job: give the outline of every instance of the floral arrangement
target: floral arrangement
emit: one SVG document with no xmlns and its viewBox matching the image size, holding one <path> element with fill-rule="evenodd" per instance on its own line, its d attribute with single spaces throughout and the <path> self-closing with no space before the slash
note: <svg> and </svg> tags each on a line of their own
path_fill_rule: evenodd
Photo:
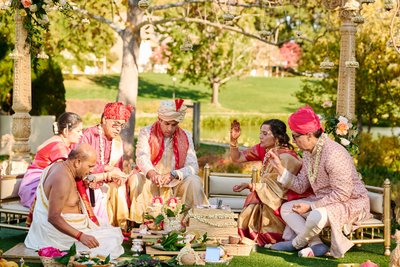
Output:
<svg viewBox="0 0 400 267">
<path fill-rule="evenodd" d="M 43 45 L 42 34 L 41 35 L 42 30 L 47 31 L 49 30 L 49 20 L 48 13 L 52 11 L 59 11 L 65 14 L 72 10 L 71 6 L 67 2 L 66 0 L 8 0 L 3 5 L 1 9 L 11 12 L 16 11 L 23 19 L 23 27 L 27 30 L 28 34 L 26 41 L 26 44 L 29 45 L 31 54 L 41 56 L 43 57 L 43 53 L 42 49 Z"/>
<path fill-rule="evenodd" d="M 181 203 L 179 199 L 175 197 L 171 197 L 164 201 L 162 197 L 158 196 L 154 196 L 152 200 L 152 204 L 144 215 L 144 222 L 150 229 L 155 230 L 160 230 L 164 228 L 164 223 L 167 218 L 175 218 L 180 219 L 181 215 L 187 211 L 185 205 Z"/>
<path fill-rule="evenodd" d="M 46 257 L 54 259 L 57 262 L 66 265 L 69 263 L 71 257 L 75 256 L 76 254 L 76 246 L 74 242 L 73 244 L 68 251 L 60 251 L 59 249 L 52 247 L 48 247 L 42 248 L 38 250 L 38 255 L 41 257 Z"/>
<path fill-rule="evenodd" d="M 331 136 L 332 136 L 335 141 L 339 143 L 347 149 L 351 156 L 357 155 L 359 151 L 358 145 L 356 143 L 356 139 L 358 135 L 357 127 L 349 121 L 346 117 L 342 116 L 328 116 L 323 118 L 325 121 L 325 132 Z"/>
<path fill-rule="evenodd" d="M 110 261 L 110 255 L 108 255 L 105 259 L 97 258 L 99 257 L 91 258 L 89 254 L 89 253 L 80 252 L 80 256 L 79 256 L 75 259 L 74 264 L 76 266 L 80 266 L 82 265 L 91 267 L 95 265 L 97 266 L 100 265 L 109 265 Z"/>
</svg>

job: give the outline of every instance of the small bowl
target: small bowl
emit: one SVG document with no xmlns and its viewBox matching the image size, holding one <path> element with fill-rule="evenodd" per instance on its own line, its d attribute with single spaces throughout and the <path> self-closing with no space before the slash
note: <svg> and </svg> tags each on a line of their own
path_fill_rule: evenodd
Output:
<svg viewBox="0 0 400 267">
<path fill-rule="evenodd" d="M 238 244 L 240 241 L 240 237 L 233 236 L 229 236 L 229 244 Z"/>
</svg>

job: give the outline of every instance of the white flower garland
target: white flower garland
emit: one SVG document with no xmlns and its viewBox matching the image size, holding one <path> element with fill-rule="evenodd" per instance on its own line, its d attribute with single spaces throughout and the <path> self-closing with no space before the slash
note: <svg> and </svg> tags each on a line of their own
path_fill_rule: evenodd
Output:
<svg viewBox="0 0 400 267">
<path fill-rule="evenodd" d="M 328 136 L 327 134 L 322 134 L 322 135 L 318 140 L 316 144 L 316 152 L 315 156 L 314 165 L 313 166 L 309 166 L 311 165 L 311 156 L 310 158 L 310 162 L 308 168 L 308 178 L 311 184 L 314 183 L 315 179 L 317 178 L 319 165 L 320 163 L 322 149 Z"/>
<path fill-rule="evenodd" d="M 189 218 L 193 218 L 199 221 L 200 222 L 219 228 L 222 228 L 230 226 L 236 227 L 237 225 L 236 221 L 221 223 L 214 223 L 207 220 L 208 219 L 235 219 L 235 214 L 218 214 L 202 215 L 198 215 L 193 213 L 192 210 L 189 210 L 188 214 Z"/>
</svg>

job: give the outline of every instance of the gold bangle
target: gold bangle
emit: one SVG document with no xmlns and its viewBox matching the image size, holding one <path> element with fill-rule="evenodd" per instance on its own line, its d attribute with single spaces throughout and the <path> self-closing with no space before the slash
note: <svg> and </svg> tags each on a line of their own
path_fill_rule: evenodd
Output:
<svg viewBox="0 0 400 267">
<path fill-rule="evenodd" d="M 230 148 L 238 148 L 238 144 L 237 143 L 235 144 L 230 143 Z"/>
</svg>

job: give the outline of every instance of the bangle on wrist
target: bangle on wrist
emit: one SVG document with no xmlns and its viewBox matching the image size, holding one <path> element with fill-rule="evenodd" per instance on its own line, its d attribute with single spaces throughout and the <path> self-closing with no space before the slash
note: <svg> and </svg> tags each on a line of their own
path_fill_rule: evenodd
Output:
<svg viewBox="0 0 400 267">
<path fill-rule="evenodd" d="M 236 142 L 235 144 L 231 143 L 230 144 L 230 148 L 238 148 L 238 144 Z"/>
<path fill-rule="evenodd" d="M 80 230 L 76 236 L 76 238 L 79 242 L 81 238 L 81 237 L 83 233 L 82 233 Z"/>
</svg>

